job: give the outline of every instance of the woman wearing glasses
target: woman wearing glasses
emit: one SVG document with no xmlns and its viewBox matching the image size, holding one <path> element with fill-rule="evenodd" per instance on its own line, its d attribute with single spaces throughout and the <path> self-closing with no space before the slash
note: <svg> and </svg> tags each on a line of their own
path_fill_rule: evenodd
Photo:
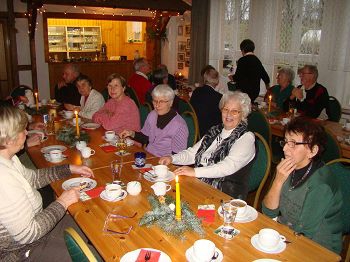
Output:
<svg viewBox="0 0 350 262">
<path fill-rule="evenodd" d="M 271 217 L 278 217 L 278 221 L 288 226 L 298 233 L 300 233 L 337 253 L 341 252 L 342 240 L 342 219 L 341 214 L 342 200 L 342 196 L 335 177 L 319 158 L 323 151 L 326 140 L 326 135 L 323 127 L 309 120 L 300 117 L 292 119 L 286 127 L 285 134 L 285 140 L 281 142 L 285 157 L 277 166 L 276 176 L 270 189 L 263 201 L 262 211 L 267 215 Z"/>
<path fill-rule="evenodd" d="M 175 95 L 174 91 L 167 85 L 162 84 L 155 87 L 152 92 L 152 102 L 155 109 L 149 113 L 143 127 L 140 132 L 137 132 L 129 130 L 125 130 L 119 134 L 122 138 L 130 137 L 144 145 L 147 145 L 146 150 L 156 156 L 164 156 L 179 152 L 187 147 L 187 141 L 189 132 L 185 121 L 176 111 L 172 109 L 172 106 Z"/>
<path fill-rule="evenodd" d="M 219 104 L 223 124 L 216 125 L 209 129 L 202 139 L 192 147 L 174 155 L 160 158 L 160 163 L 167 165 L 171 163 L 178 165 L 186 165 L 174 170 L 175 174 L 196 177 L 216 188 L 236 198 L 246 199 L 248 191 L 248 184 L 250 163 L 253 159 L 255 155 L 255 138 L 253 133 L 247 130 L 247 117 L 251 109 L 251 100 L 247 94 L 240 92 L 227 92 L 222 97 Z M 188 165 L 194 165 L 194 168 Z"/>
</svg>

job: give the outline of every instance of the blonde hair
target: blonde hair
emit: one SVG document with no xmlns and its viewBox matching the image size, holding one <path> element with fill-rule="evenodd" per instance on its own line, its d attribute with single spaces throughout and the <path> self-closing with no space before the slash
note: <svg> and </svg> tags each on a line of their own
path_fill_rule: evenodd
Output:
<svg viewBox="0 0 350 262">
<path fill-rule="evenodd" d="M 14 107 L 10 106 L 0 106 L 0 148 L 4 147 L 8 141 L 16 139 L 18 134 L 23 131 L 24 131 L 28 123 L 28 119 L 25 113 L 22 111 Z"/>
</svg>

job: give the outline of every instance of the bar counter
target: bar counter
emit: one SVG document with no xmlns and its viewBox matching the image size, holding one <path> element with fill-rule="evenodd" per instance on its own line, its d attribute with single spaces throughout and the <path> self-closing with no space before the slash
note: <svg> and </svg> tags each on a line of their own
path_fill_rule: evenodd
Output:
<svg viewBox="0 0 350 262">
<path fill-rule="evenodd" d="M 126 60 L 122 61 L 118 60 L 110 60 L 102 61 L 94 61 L 82 62 L 78 61 L 73 63 L 78 65 L 82 74 L 84 74 L 90 77 L 93 83 L 93 87 L 97 90 L 101 92 L 106 86 L 106 80 L 109 75 L 113 73 L 117 73 L 124 77 L 127 80 L 132 74 L 134 72 L 133 67 L 133 60 Z M 48 62 L 49 70 L 50 92 L 50 97 L 54 97 L 54 88 L 57 82 L 61 81 L 63 68 L 69 62 Z"/>
</svg>

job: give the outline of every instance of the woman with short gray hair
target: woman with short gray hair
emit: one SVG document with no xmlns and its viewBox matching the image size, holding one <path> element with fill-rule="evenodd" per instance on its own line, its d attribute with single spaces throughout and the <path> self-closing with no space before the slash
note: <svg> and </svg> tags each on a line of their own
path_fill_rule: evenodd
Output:
<svg viewBox="0 0 350 262">
<path fill-rule="evenodd" d="M 283 67 L 279 69 L 276 77 L 277 81 L 277 85 L 271 87 L 267 92 L 265 96 L 265 100 L 267 100 L 270 95 L 272 96 L 272 106 L 277 108 L 281 110 L 283 110 L 283 106 L 285 101 L 288 100 L 291 94 L 294 87 L 292 84 L 295 75 L 293 70 L 291 68 L 287 67 Z"/>
<path fill-rule="evenodd" d="M 174 90 L 167 85 L 163 84 L 155 87 L 152 92 L 152 102 L 155 109 L 149 113 L 143 127 L 140 132 L 137 132 L 129 130 L 125 130 L 119 134 L 122 137 L 130 137 L 144 145 L 147 145 L 146 150 L 156 156 L 164 156 L 179 152 L 187 147 L 188 131 L 187 125 L 185 121 L 172 107 L 175 95 Z"/>
<path fill-rule="evenodd" d="M 250 112 L 251 105 L 251 101 L 248 95 L 239 91 L 233 92 L 228 91 L 223 96 L 219 104 L 221 110 L 222 124 L 214 126 L 209 130 L 200 141 L 193 146 L 174 155 L 160 158 L 159 163 L 167 165 L 171 163 L 178 165 L 184 165 L 174 171 L 176 175 L 183 175 L 196 177 L 229 195 L 235 198 L 246 199 L 248 192 L 248 188 L 249 170 L 255 155 L 255 135 L 247 130 L 247 117 Z M 194 168 L 189 166 L 194 164 Z"/>
</svg>

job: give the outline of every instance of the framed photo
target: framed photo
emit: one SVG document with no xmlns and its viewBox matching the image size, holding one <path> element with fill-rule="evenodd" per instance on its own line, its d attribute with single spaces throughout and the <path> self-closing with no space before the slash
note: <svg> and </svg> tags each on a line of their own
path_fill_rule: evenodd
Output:
<svg viewBox="0 0 350 262">
<path fill-rule="evenodd" d="M 185 52 L 186 48 L 186 42 L 184 41 L 179 41 L 178 44 L 178 52 Z"/>
<path fill-rule="evenodd" d="M 187 39 L 186 45 L 186 49 L 190 49 L 190 39 L 191 38 Z"/>
<path fill-rule="evenodd" d="M 178 69 L 184 69 L 184 64 L 185 63 L 182 62 L 178 63 Z"/>
<path fill-rule="evenodd" d="M 185 60 L 185 53 L 178 53 L 178 60 L 177 58 L 178 62 L 184 62 Z"/>
<path fill-rule="evenodd" d="M 185 57 L 188 58 L 190 57 L 190 50 L 186 50 Z"/>
<path fill-rule="evenodd" d="M 183 27 L 184 26 L 180 25 L 178 27 L 178 36 L 183 36 Z"/>
<path fill-rule="evenodd" d="M 186 25 L 185 28 L 185 36 L 190 36 L 191 30 L 191 26 L 190 25 Z"/>
<path fill-rule="evenodd" d="M 189 67 L 190 65 L 190 60 L 186 59 L 185 62 L 185 67 Z"/>
</svg>

